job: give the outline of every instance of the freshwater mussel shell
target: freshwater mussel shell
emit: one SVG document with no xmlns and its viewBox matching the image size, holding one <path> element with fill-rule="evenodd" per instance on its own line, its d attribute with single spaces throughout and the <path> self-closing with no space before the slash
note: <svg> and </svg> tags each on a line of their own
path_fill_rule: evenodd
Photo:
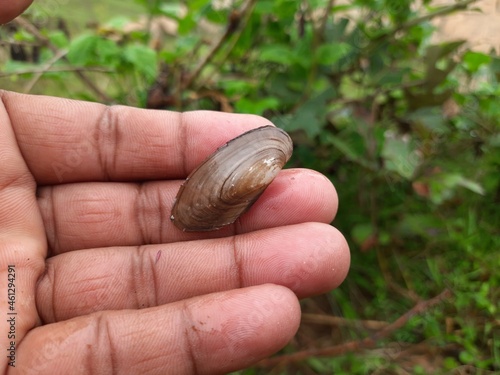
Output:
<svg viewBox="0 0 500 375">
<path fill-rule="evenodd" d="M 215 230 L 232 223 L 241 215 L 249 209 L 273 180 L 292 155 L 293 145 L 289 135 L 284 131 L 273 126 L 264 126 L 247 132 L 237 137 L 220 147 L 189 175 L 178 191 L 172 211 L 171 218 L 175 226 L 184 231 L 208 231 Z"/>
</svg>

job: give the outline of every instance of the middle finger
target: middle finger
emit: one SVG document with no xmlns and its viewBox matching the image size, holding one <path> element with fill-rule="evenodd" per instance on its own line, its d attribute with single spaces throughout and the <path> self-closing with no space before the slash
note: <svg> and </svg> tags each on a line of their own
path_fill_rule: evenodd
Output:
<svg viewBox="0 0 500 375">
<path fill-rule="evenodd" d="M 334 187 L 326 177 L 314 171 L 303 169 L 291 169 L 282 171 L 252 208 L 234 224 L 215 232 L 190 233 L 179 230 L 170 221 L 171 209 L 181 180 L 138 183 L 80 183 L 43 187 L 38 190 L 38 200 L 46 230 L 50 255 L 55 255 L 69 251 L 80 249 L 116 246 L 131 246 L 192 240 L 202 238 L 215 238 L 267 228 L 304 222 L 316 222 L 329 223 L 333 220 L 337 207 L 337 196 Z"/>
</svg>

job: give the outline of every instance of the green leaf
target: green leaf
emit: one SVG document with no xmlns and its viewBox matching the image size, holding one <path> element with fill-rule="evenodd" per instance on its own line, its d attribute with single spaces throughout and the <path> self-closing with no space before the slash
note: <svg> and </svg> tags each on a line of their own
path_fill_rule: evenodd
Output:
<svg viewBox="0 0 500 375">
<path fill-rule="evenodd" d="M 34 36 L 26 30 L 22 29 L 17 31 L 16 31 L 13 36 L 14 40 L 16 41 L 35 42 L 36 40 Z"/>
<path fill-rule="evenodd" d="M 347 132 L 344 132 L 338 136 L 331 134 L 327 134 L 326 140 L 330 143 L 348 159 L 352 161 L 360 160 L 361 157 L 365 151 L 363 139 L 358 133 L 347 134 Z"/>
<path fill-rule="evenodd" d="M 7 73 L 14 73 L 18 71 L 35 70 L 40 67 L 37 64 L 33 63 L 16 61 L 14 60 L 8 59 L 2 67 L 2 72 Z"/>
<path fill-rule="evenodd" d="M 292 61 L 297 64 L 306 70 L 310 70 L 313 60 L 311 57 L 311 39 L 309 35 L 306 35 L 300 40 L 295 44 L 292 52 L 293 56 Z"/>
<path fill-rule="evenodd" d="M 307 100 L 306 102 L 297 109 L 294 115 L 285 119 L 285 124 L 284 129 L 287 131 L 304 130 L 308 136 L 312 139 L 320 133 L 323 126 L 324 126 L 327 113 L 327 107 L 326 103 L 334 96 L 336 91 L 333 87 L 329 87 L 329 88 Z"/>
<path fill-rule="evenodd" d="M 294 62 L 294 57 L 293 53 L 289 47 L 285 45 L 274 44 L 272 45 L 266 45 L 262 47 L 259 57 L 258 57 L 261 61 L 278 63 L 284 65 L 290 65 Z"/>
<path fill-rule="evenodd" d="M 485 193 L 484 188 L 479 184 L 462 176 L 461 175 L 457 182 L 457 185 L 465 188 L 475 193 L 480 195 L 484 195 Z"/>
<path fill-rule="evenodd" d="M 67 57 L 72 64 L 82 66 L 98 65 L 115 68 L 120 62 L 119 56 L 120 51 L 116 43 L 111 40 L 95 35 L 83 35 L 71 41 Z"/>
<path fill-rule="evenodd" d="M 375 234 L 375 231 L 373 227 L 370 223 L 360 223 L 356 225 L 352 228 L 351 234 L 352 238 L 357 244 L 361 244 L 365 241 L 371 236 Z"/>
<path fill-rule="evenodd" d="M 349 5 L 345 4 L 347 5 L 339 5 L 332 7 L 332 11 L 333 13 L 338 12 L 345 12 L 356 8 L 356 6 L 351 4 Z"/>
<path fill-rule="evenodd" d="M 135 44 L 126 46 L 124 50 L 123 55 L 126 61 L 132 64 L 137 71 L 146 77 L 149 81 L 153 81 L 157 74 L 157 69 L 156 52 L 152 49 L 144 45 Z"/>
<path fill-rule="evenodd" d="M 231 8 L 215 9 L 213 7 L 213 3 L 212 6 L 207 7 L 204 13 L 204 18 L 209 22 L 221 25 L 227 25 L 228 21 L 228 13 Z"/>
<path fill-rule="evenodd" d="M 180 35 L 185 35 L 191 32 L 197 25 L 197 23 L 192 14 L 188 13 L 185 17 L 179 20 L 178 33 Z"/>
<path fill-rule="evenodd" d="M 50 32 L 49 37 L 50 40 L 52 44 L 53 44 L 59 48 L 65 48 L 68 46 L 69 42 L 64 32 L 60 30 L 58 30 Z"/>
<path fill-rule="evenodd" d="M 347 55 L 352 51 L 352 47 L 349 44 L 341 42 L 342 43 L 325 44 L 321 45 L 317 50 L 316 55 L 317 61 L 321 64 L 326 65 L 330 65 L 334 64 Z"/>
<path fill-rule="evenodd" d="M 218 84 L 223 88 L 226 95 L 230 97 L 236 96 L 247 95 L 255 87 L 252 83 L 242 80 L 228 80 L 226 81 L 222 81 Z"/>
<path fill-rule="evenodd" d="M 484 188 L 476 182 L 468 179 L 458 173 L 442 173 L 434 176 L 429 180 L 431 200 L 436 204 L 440 204 L 447 200 L 451 199 L 455 194 L 458 187 L 462 187 L 480 195 L 484 195 L 485 193 Z"/>
<path fill-rule="evenodd" d="M 377 74 L 372 77 L 373 81 L 376 86 L 390 86 L 395 85 L 396 87 L 400 85 L 408 71 L 407 69 L 398 69 L 392 68 L 394 69 L 386 69 L 382 70 Z"/>
<path fill-rule="evenodd" d="M 421 126 L 428 130 L 437 134 L 444 134 L 449 133 L 450 130 L 444 117 L 442 111 L 441 107 L 424 107 L 416 110 L 408 115 L 408 120 L 409 120 L 415 123 L 415 125 Z"/>
<path fill-rule="evenodd" d="M 387 137 L 384 143 L 382 153 L 385 163 L 385 167 L 389 170 L 397 173 L 405 179 L 410 180 L 414 174 L 416 169 L 421 164 L 421 159 L 411 142 L 404 140 L 401 138 Z"/>
<path fill-rule="evenodd" d="M 202 12 L 204 8 L 208 7 L 210 5 L 211 1 L 212 0 L 191 0 L 188 2 L 186 2 L 188 7 L 188 13 L 192 13 L 193 14 Z"/>
<path fill-rule="evenodd" d="M 257 14 L 261 14 L 265 15 L 272 14 L 272 13 L 274 9 L 274 4 L 275 0 L 259 0 L 261 1 L 257 1 L 255 6 L 254 11 Z"/>
<path fill-rule="evenodd" d="M 317 373 L 328 373 L 329 368 L 327 364 L 321 359 L 316 357 L 310 356 L 307 360 L 307 364 L 311 367 L 312 371 L 316 372 Z"/>
<path fill-rule="evenodd" d="M 237 112 L 244 113 L 250 113 L 260 115 L 262 115 L 265 110 L 274 109 L 278 108 L 279 104 L 278 98 L 271 97 L 268 97 L 258 100 L 253 99 L 253 100 L 245 98 L 240 99 L 239 101 L 235 103 L 235 108 Z"/>
<path fill-rule="evenodd" d="M 70 62 L 75 65 L 79 65 L 83 66 L 90 62 L 94 53 L 96 46 L 99 37 L 95 35 L 83 35 L 76 38 L 71 42 L 67 57 Z"/>
<path fill-rule="evenodd" d="M 404 236 L 412 236 L 417 235 L 425 237 L 432 237 L 434 233 L 442 229 L 442 223 L 439 219 L 432 215 L 427 214 L 413 213 L 406 213 L 399 221 L 396 226 L 398 233 Z"/>
<path fill-rule="evenodd" d="M 461 351 L 459 354 L 459 359 L 461 362 L 462 363 L 468 364 L 475 363 L 476 357 L 474 354 L 467 351 Z"/>
<path fill-rule="evenodd" d="M 181 57 L 186 54 L 191 53 L 192 51 L 198 43 L 200 38 L 197 36 L 192 35 L 188 35 L 186 36 L 180 36 L 176 39 L 175 46 L 175 50 L 173 53 L 178 56 L 176 57 Z"/>
<path fill-rule="evenodd" d="M 469 51 L 463 55 L 463 62 L 464 66 L 469 72 L 474 73 L 478 71 L 482 66 L 491 63 L 491 56 L 478 52 Z"/>
<path fill-rule="evenodd" d="M 159 8 L 162 14 L 169 17 L 177 20 L 181 18 L 183 12 L 183 8 L 181 4 L 179 3 L 168 3 L 164 2 L 159 5 Z"/>
<path fill-rule="evenodd" d="M 125 26 L 129 25 L 131 22 L 130 18 L 122 16 L 118 16 L 111 19 L 105 24 L 106 28 L 116 29 L 121 30 L 123 30 Z"/>
</svg>

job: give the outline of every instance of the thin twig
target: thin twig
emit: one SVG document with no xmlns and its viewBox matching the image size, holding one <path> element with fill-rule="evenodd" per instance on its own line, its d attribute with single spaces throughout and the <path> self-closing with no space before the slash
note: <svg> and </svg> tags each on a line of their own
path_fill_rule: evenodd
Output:
<svg viewBox="0 0 500 375">
<path fill-rule="evenodd" d="M 340 317 L 328 315 L 316 314 L 303 313 L 301 317 L 301 322 L 304 323 L 326 325 L 332 326 L 353 327 L 362 327 L 366 329 L 374 330 L 378 330 L 386 327 L 389 323 L 382 321 L 368 320 L 364 320 L 348 319 Z"/>
<path fill-rule="evenodd" d="M 58 55 L 58 48 L 51 43 L 50 40 L 41 33 L 36 26 L 23 17 L 20 16 L 13 20 L 19 27 L 23 28 L 32 34 L 39 43 L 48 48 L 55 54 Z M 99 100 L 108 103 L 114 102 L 112 98 L 111 98 L 96 86 L 83 72 L 79 70 L 75 70 L 75 74 L 98 96 Z M 62 59 L 69 63 L 69 61 L 66 56 L 63 56 Z"/>
<path fill-rule="evenodd" d="M 324 35 L 331 10 L 333 9 L 335 1 L 334 0 L 330 0 L 325 7 L 322 17 L 319 22 L 319 26 L 314 29 L 311 51 L 315 52 L 320 46 L 324 40 Z M 313 57 L 311 67 L 310 67 L 302 97 L 298 102 L 301 103 L 305 101 L 309 97 L 311 92 L 311 88 L 315 82 L 318 71 L 318 63 L 317 59 Z M 311 20 L 314 18 L 310 15 Z M 314 27 L 314 21 L 313 24 Z"/>
<path fill-rule="evenodd" d="M 19 17 L 15 18 L 12 22 L 16 23 L 18 26 L 26 30 L 34 36 L 38 43 L 42 44 L 44 46 L 48 47 L 52 52 L 57 53 L 57 48 L 51 44 L 49 39 L 40 32 L 36 26 L 20 15 Z"/>
<path fill-rule="evenodd" d="M 442 7 L 434 12 L 424 15 L 420 17 L 414 18 L 404 23 L 399 25 L 394 28 L 383 33 L 377 36 L 374 40 L 382 39 L 388 35 L 393 35 L 401 31 L 409 29 L 412 27 L 431 20 L 435 18 L 447 15 L 459 10 L 466 9 L 469 5 L 478 1 L 479 0 L 464 0 L 466 1 L 459 2 L 452 5 Z"/>
<path fill-rule="evenodd" d="M 365 339 L 356 341 L 352 341 L 342 344 L 323 348 L 306 350 L 278 356 L 261 361 L 255 366 L 260 367 L 272 367 L 278 365 L 284 365 L 291 362 L 301 361 L 311 357 L 316 357 L 325 356 L 332 357 L 341 355 L 350 352 L 358 351 L 364 349 L 375 346 L 379 340 L 387 337 L 395 331 L 403 327 L 412 317 L 423 313 L 453 295 L 449 289 L 446 289 L 433 299 L 420 302 L 411 309 L 394 321 Z"/>
<path fill-rule="evenodd" d="M 212 46 L 211 50 L 207 53 L 194 70 L 194 72 L 190 74 L 187 80 L 182 85 L 181 89 L 186 89 L 190 88 L 193 83 L 199 76 L 202 71 L 206 66 L 212 59 L 216 53 L 224 44 L 231 34 L 227 29 L 221 37 L 216 44 Z"/>
<path fill-rule="evenodd" d="M 375 101 L 378 96 L 387 94 L 391 92 L 396 90 L 407 89 L 422 86 L 428 81 L 423 79 L 421 80 L 416 80 L 402 83 L 388 87 L 381 88 L 377 89 L 373 93 L 368 95 L 364 99 L 354 98 L 356 99 L 348 98 L 336 98 L 329 103 L 334 105 L 345 107 L 354 104 L 363 104 L 366 102 L 371 102 Z M 342 75 L 347 75 L 348 73 L 342 72 Z"/>
<path fill-rule="evenodd" d="M 97 67 L 86 67 L 64 66 L 59 66 L 55 67 L 51 67 L 48 69 L 44 69 L 40 68 L 36 69 L 31 69 L 19 70 L 5 73 L 0 71 L 0 77 L 7 77 L 11 76 L 32 74 L 45 73 L 51 73 L 70 72 L 81 71 L 92 72 L 107 73 L 111 73 L 114 71 L 109 69 Z"/>
<path fill-rule="evenodd" d="M 0 40 L 0 46 L 13 46 L 11 45 L 19 46 L 34 47 L 39 46 L 39 43 L 24 41 L 4 40 Z"/>
<path fill-rule="evenodd" d="M 316 35 L 318 36 L 320 41 L 323 41 L 325 33 L 327 23 L 331 12 L 335 4 L 335 0 L 330 0 L 325 8 L 324 13 L 322 16 Z"/>
<path fill-rule="evenodd" d="M 56 62 L 62 58 L 67 54 L 67 50 L 58 50 L 54 55 L 41 69 L 39 72 L 35 73 L 34 77 L 27 83 L 23 91 L 25 93 L 30 93 L 33 88 L 45 72 L 49 70 Z"/>
<path fill-rule="evenodd" d="M 190 88 L 193 83 L 200 74 L 205 67 L 213 58 L 219 49 L 222 47 L 232 34 L 232 32 L 229 23 L 225 31 L 216 43 L 212 47 L 209 51 L 198 64 L 197 66 L 184 83 L 182 89 Z"/>
<path fill-rule="evenodd" d="M 249 19 L 257 0 L 248 0 L 247 2 L 240 12 L 241 17 L 236 31 L 231 28 L 230 22 L 225 32 L 205 57 L 199 64 L 195 70 L 190 76 L 183 86 L 184 89 L 191 87 L 202 71 L 227 41 L 232 38 L 231 42 L 226 49 L 225 56 L 218 61 L 222 62 L 216 66 L 214 70 L 218 70 L 218 66 L 226 60 L 228 55 L 233 49 L 240 37 Z"/>
</svg>

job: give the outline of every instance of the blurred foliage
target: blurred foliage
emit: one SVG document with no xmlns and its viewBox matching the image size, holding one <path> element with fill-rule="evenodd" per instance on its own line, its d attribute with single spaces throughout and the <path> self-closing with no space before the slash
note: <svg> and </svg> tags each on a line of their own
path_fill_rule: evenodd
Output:
<svg viewBox="0 0 500 375">
<path fill-rule="evenodd" d="M 237 1 L 223 5 L 207 0 L 183 1 L 135 0 L 144 12 L 143 24 L 121 16 L 70 37 L 63 27 L 46 22 L 37 26 L 35 13 L 31 22 L 40 30 L 38 37 L 20 24 L 2 30 L 2 38 L 27 50 L 38 48 L 36 60 L 20 61 L 5 58 L 1 65 L 3 86 L 23 87 L 35 92 L 153 108 L 182 110 L 205 109 L 256 113 L 267 117 L 291 134 L 296 145 L 292 166 L 311 168 L 326 174 L 336 185 L 340 199 L 340 209 L 334 224 L 349 238 L 352 254 L 352 270 L 342 287 L 328 295 L 303 301 L 303 311 L 317 314 L 336 315 L 355 320 L 393 321 L 420 301 L 433 297 L 448 287 L 453 296 L 444 303 L 412 318 L 401 330 L 380 339 L 376 348 L 334 357 L 317 357 L 273 369 L 275 373 L 396 374 L 409 373 L 458 374 L 457 369 L 475 369 L 477 374 L 500 371 L 499 286 L 500 210 L 500 56 L 471 51 L 463 41 L 431 44 L 433 32 L 432 19 L 466 9 L 474 0 L 438 7 L 430 1 L 354 0 L 342 6 L 327 0 L 302 1 L 283 0 Z M 286 353 L 360 340 L 373 334 L 369 329 L 309 325 L 304 323 Z M 244 374 L 269 373 L 256 368 L 240 372 Z M 163 34 L 154 29 L 163 22 Z M 76 76 L 76 70 L 85 74 L 87 79 Z"/>
</svg>

